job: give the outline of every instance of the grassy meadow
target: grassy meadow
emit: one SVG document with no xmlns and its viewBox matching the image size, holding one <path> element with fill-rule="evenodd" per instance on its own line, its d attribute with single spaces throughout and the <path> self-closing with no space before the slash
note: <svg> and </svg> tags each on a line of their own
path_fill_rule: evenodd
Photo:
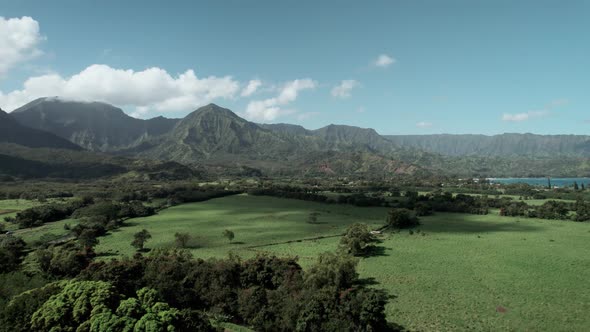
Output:
<svg viewBox="0 0 590 332">
<path fill-rule="evenodd" d="M 18 229 L 17 225 L 3 221 L 5 217 L 14 217 L 18 211 L 45 204 L 36 200 L 14 199 L 10 200 L 0 200 L 0 222 L 4 227 L 5 230 L 12 231 L 14 235 L 22 238 L 25 242 L 30 243 L 40 240 L 42 236 L 49 237 L 58 237 L 65 236 L 70 232 L 63 227 L 67 224 L 73 226 L 77 224 L 76 220 L 69 219 L 48 223 L 38 227 L 22 229 Z M 48 199 L 47 202 L 61 202 L 61 199 Z"/>
<path fill-rule="evenodd" d="M 4 222 L 4 217 L 13 217 L 18 211 L 30 208 L 35 206 L 42 205 L 37 201 L 33 200 L 15 199 L 8 200 L 0 200 L 0 222 L 5 225 L 8 230 L 13 228 L 11 224 Z"/>
<path fill-rule="evenodd" d="M 411 236 L 408 231 L 385 235 L 379 245 L 382 249 L 382 255 L 361 259 L 359 266 L 361 276 L 375 282 L 375 287 L 383 288 L 397 297 L 387 305 L 388 318 L 412 330 L 427 331 L 449 331 L 466 330 L 489 331 L 583 331 L 590 325 L 590 319 L 585 313 L 590 310 L 590 289 L 586 286 L 590 276 L 590 225 L 571 222 L 499 217 L 494 215 L 441 214 L 422 218 L 422 226 Z M 309 243 L 296 243 L 267 247 L 267 252 L 286 254 L 296 252 L 312 256 L 315 248 L 319 251 L 329 250 L 338 246 L 338 239 L 325 239 L 310 247 Z"/>
<path fill-rule="evenodd" d="M 546 330 L 557 331 L 581 331 L 590 326 L 590 289 L 587 285 L 590 278 L 590 223 L 583 223 L 497 216 L 497 212 L 485 216 L 443 213 L 421 218 L 422 225 L 412 232 L 383 233 L 375 255 L 359 260 L 359 272 L 362 278 L 395 296 L 386 307 L 388 318 L 412 330 L 424 331 L 491 330 L 530 331 Z M 174 247 L 174 233 L 185 232 L 192 236 L 189 248 L 195 257 L 226 257 L 230 252 L 249 258 L 260 252 L 284 256 L 297 256 L 304 269 L 313 262 L 319 253 L 336 250 L 342 233 L 350 223 L 363 222 L 374 228 L 383 225 L 388 209 L 382 208 L 317 203 L 260 196 L 237 195 L 196 203 L 185 204 L 166 209 L 153 216 L 128 220 L 125 226 L 101 238 L 96 250 L 100 260 L 133 255 L 136 249 L 130 245 L 134 233 L 146 228 L 153 236 L 146 244 L 146 248 Z M 76 223 L 68 220 L 47 224 L 38 228 L 15 231 L 27 241 L 33 241 L 46 233 L 65 234 L 64 223 Z M 233 230 L 235 237 L 232 243 L 221 234 L 226 229 Z M 312 212 L 319 213 L 316 224 L 306 222 Z M 9 209 L 17 204 L 0 201 L 0 208 Z"/>
<path fill-rule="evenodd" d="M 196 203 L 185 204 L 166 209 L 154 216 L 133 219 L 126 222 L 127 226 L 117 229 L 108 236 L 101 238 L 95 251 L 105 253 L 108 257 L 124 255 L 132 256 L 135 250 L 130 244 L 134 234 L 144 228 L 150 232 L 152 237 L 145 246 L 149 248 L 175 246 L 174 237 L 175 232 L 185 232 L 190 234 L 192 238 L 189 247 L 195 257 L 225 257 L 232 251 L 243 256 L 253 255 L 260 247 L 271 244 L 330 236 L 337 236 L 343 233 L 347 225 L 357 222 L 363 222 L 376 227 L 383 225 L 387 211 L 387 208 L 359 208 L 351 206 L 333 205 L 268 197 L 238 195 Z M 226 229 L 233 230 L 235 237 L 232 243 L 221 234 Z M 319 213 L 316 224 L 307 223 L 308 215 L 313 212 Z"/>
</svg>

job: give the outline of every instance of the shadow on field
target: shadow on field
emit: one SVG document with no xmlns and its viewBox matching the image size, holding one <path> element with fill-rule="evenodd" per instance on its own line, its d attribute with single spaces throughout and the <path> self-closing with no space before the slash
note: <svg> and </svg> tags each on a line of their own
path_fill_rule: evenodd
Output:
<svg viewBox="0 0 590 332">
<path fill-rule="evenodd" d="M 392 249 L 390 249 L 382 246 L 375 246 L 375 245 L 367 248 L 365 253 L 362 257 L 378 257 L 389 256 L 389 254 L 385 252 Z"/>
<path fill-rule="evenodd" d="M 368 277 L 366 278 L 358 279 L 357 283 L 360 285 L 365 286 L 373 286 L 381 284 L 373 277 Z"/>
<path fill-rule="evenodd" d="M 522 223 L 511 220 L 504 220 L 500 216 L 497 222 L 484 221 L 475 219 L 478 216 L 459 214 L 449 214 L 444 216 L 444 220 L 439 214 L 439 218 L 429 220 L 425 220 L 422 224 L 422 231 L 428 232 L 451 233 L 475 233 L 498 232 L 527 232 L 539 230 L 543 228 L 529 223 Z"/>
<path fill-rule="evenodd" d="M 96 253 L 96 257 L 107 257 L 118 256 L 118 250 L 116 253 L 110 252 L 100 252 Z"/>
<path fill-rule="evenodd" d="M 124 221 L 121 225 L 121 227 L 130 227 L 139 225 L 141 223 L 130 221 Z"/>
</svg>

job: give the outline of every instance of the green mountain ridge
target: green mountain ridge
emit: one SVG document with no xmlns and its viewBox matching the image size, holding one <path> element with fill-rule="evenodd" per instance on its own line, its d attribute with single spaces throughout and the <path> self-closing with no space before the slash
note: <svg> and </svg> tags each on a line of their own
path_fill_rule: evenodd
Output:
<svg viewBox="0 0 590 332">
<path fill-rule="evenodd" d="M 245 120 L 230 110 L 213 104 L 203 106 L 182 119 L 155 118 L 148 120 L 135 119 L 124 114 L 121 109 L 102 103 L 87 103 L 63 101 L 57 98 L 42 98 L 26 105 L 10 114 L 22 123 L 48 130 L 94 151 L 104 151 L 130 157 L 180 162 L 192 166 L 202 166 L 222 175 L 225 170 L 232 174 L 337 175 L 354 175 L 375 177 L 405 174 L 443 174 L 457 176 L 587 176 L 590 172 L 588 165 L 590 150 L 587 136 L 566 135 L 554 136 L 523 134 L 507 134 L 495 136 L 473 135 L 382 136 L 373 129 L 342 125 L 331 125 L 313 130 L 290 124 L 258 124 Z"/>
<path fill-rule="evenodd" d="M 52 148 L 48 147 L 37 147 L 33 148 L 11 143 L 0 143 L 0 179 L 2 175 L 19 178 L 51 178 L 74 179 L 89 179 L 107 177 L 123 177 L 131 179 L 142 179 L 146 180 L 157 179 L 168 179 L 173 180 L 180 179 L 199 178 L 203 175 L 194 169 L 176 162 L 151 160 L 145 160 L 124 156 L 117 156 L 90 151 Z"/>
<path fill-rule="evenodd" d="M 374 130 L 332 125 L 311 132 L 301 127 L 290 125 L 260 125 L 241 118 L 231 111 L 213 104 L 209 104 L 191 113 L 178 123 L 171 132 L 161 138 L 154 139 L 131 153 L 148 158 L 175 160 L 186 163 L 198 163 L 218 167 L 244 167 L 263 170 L 268 173 L 293 174 L 321 174 L 326 175 L 368 173 L 375 169 L 367 165 L 370 159 L 378 170 L 375 174 L 397 174 L 416 171 L 417 167 L 410 167 L 399 161 L 393 161 L 385 155 L 369 156 L 375 152 L 393 151 L 392 143 L 378 135 Z M 352 157 L 355 151 L 357 156 Z"/>
<path fill-rule="evenodd" d="M 50 132 L 58 136 L 66 139 L 86 149 L 94 151 L 114 151 L 136 145 L 149 138 L 160 136 L 170 131 L 179 120 L 160 117 L 147 120 L 136 119 L 127 115 L 120 109 L 108 104 L 100 102 L 83 102 L 66 100 L 55 97 L 48 97 L 35 100 L 13 111 L 10 115 L 23 125 L 33 128 Z"/>
<path fill-rule="evenodd" d="M 480 156 L 503 157 L 590 157 L 590 136 L 582 135 L 545 135 L 508 133 L 494 136 L 478 135 L 456 135 L 448 134 L 426 135 L 387 135 L 383 137 L 401 146 L 417 149 L 449 156 Z"/>
<path fill-rule="evenodd" d="M 6 113 L 0 109 L 0 142 L 7 143 L 12 143 L 34 148 L 55 148 L 75 150 L 82 150 L 81 147 L 67 140 L 48 132 L 27 127 L 22 125 L 13 119 L 11 115 Z"/>
</svg>

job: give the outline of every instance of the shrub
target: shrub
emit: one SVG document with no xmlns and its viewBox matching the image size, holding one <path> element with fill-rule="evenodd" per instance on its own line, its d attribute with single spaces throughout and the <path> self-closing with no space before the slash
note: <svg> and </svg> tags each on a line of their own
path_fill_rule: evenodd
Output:
<svg viewBox="0 0 590 332">
<path fill-rule="evenodd" d="M 403 208 L 397 208 L 389 211 L 387 219 L 387 225 L 396 229 L 411 228 L 419 225 L 419 221 L 417 217 L 410 210 Z"/>
</svg>

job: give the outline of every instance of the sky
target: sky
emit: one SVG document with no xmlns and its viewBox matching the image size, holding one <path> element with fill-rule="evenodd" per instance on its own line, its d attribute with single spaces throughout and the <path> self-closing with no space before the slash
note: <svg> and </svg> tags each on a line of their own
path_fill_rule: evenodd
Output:
<svg viewBox="0 0 590 332">
<path fill-rule="evenodd" d="M 109 102 L 138 118 L 181 117 L 211 102 L 230 109 L 249 120 L 262 123 L 294 123 L 313 129 L 330 124 L 343 124 L 373 128 L 382 134 L 472 133 L 489 135 L 510 132 L 546 134 L 590 134 L 590 1 L 502 0 L 426 1 L 420 0 L 392 1 L 146 1 L 61 1 L 0 0 L 0 108 L 9 112 L 38 97 L 59 96 L 65 99 Z"/>
</svg>

